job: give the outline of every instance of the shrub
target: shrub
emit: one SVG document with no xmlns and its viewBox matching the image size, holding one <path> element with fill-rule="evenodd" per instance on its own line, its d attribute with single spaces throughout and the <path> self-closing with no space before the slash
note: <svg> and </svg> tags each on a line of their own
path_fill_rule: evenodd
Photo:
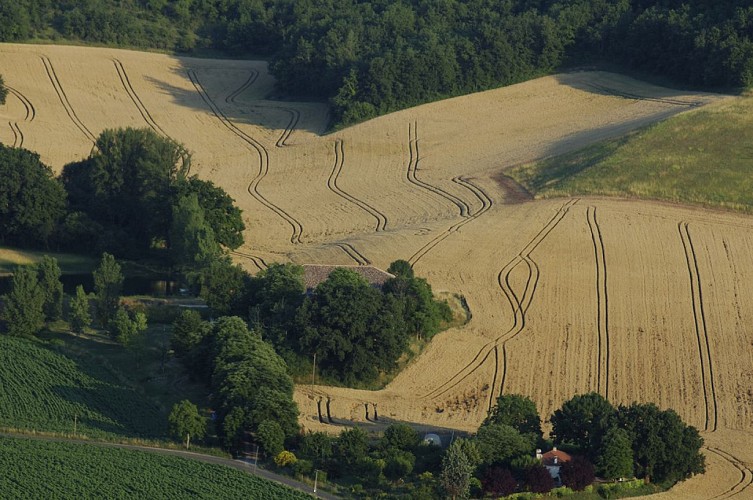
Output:
<svg viewBox="0 0 753 500">
<path fill-rule="evenodd" d="M 313 463 L 309 460 L 303 459 L 299 459 L 294 462 L 292 466 L 293 470 L 295 476 L 307 476 L 312 474 L 313 470 Z"/>
<path fill-rule="evenodd" d="M 275 464 L 279 467 L 287 467 L 296 464 L 297 460 L 296 456 L 292 452 L 284 450 L 280 452 L 275 456 L 274 460 Z"/>
</svg>

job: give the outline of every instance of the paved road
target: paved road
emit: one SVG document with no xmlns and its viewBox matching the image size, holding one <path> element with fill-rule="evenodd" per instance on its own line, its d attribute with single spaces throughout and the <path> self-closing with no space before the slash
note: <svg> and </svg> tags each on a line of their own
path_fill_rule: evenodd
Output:
<svg viewBox="0 0 753 500">
<path fill-rule="evenodd" d="M 329 500 L 336 500 L 340 497 L 324 492 L 319 489 L 314 494 L 312 486 L 295 480 L 287 476 L 282 475 L 260 468 L 255 468 L 250 460 L 236 460 L 187 451 L 144 446 L 123 444 L 100 441 L 82 440 L 59 437 L 51 437 L 34 435 L 7 433 L 3 432 L 0 436 L 16 438 L 31 439 L 46 441 L 74 443 L 138 450 L 153 453 L 176 456 L 208 463 L 226 466 L 282 484 L 316 497 Z"/>
</svg>

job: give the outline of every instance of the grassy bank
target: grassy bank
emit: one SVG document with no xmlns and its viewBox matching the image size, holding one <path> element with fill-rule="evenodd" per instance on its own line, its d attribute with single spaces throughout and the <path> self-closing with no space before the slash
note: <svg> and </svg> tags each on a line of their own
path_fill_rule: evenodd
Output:
<svg viewBox="0 0 753 500">
<path fill-rule="evenodd" d="M 59 265 L 63 274 L 83 274 L 92 272 L 98 266 L 98 260 L 89 256 L 74 254 L 19 249 L 7 247 L 0 247 L 0 276 L 12 274 L 14 267 L 34 264 L 39 262 L 45 254 L 57 259 Z"/>
<path fill-rule="evenodd" d="M 603 142 L 573 153 L 518 167 L 507 172 L 538 197 L 589 195 L 620 196 L 662 200 L 753 212 L 753 96 L 728 99 L 701 109 L 683 114 L 641 130 L 622 138 Z"/>
</svg>

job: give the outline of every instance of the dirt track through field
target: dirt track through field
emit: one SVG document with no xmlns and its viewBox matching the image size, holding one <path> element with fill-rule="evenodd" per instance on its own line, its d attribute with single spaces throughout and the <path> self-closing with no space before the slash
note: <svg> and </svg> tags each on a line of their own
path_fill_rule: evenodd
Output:
<svg viewBox="0 0 753 500">
<path fill-rule="evenodd" d="M 648 402 L 672 409 L 704 432 L 709 473 L 660 496 L 669 499 L 747 498 L 753 490 L 753 387 L 753 302 L 748 288 L 753 279 L 753 217 L 657 203 L 596 198 L 535 200 L 505 175 L 505 167 L 570 151 L 720 99 L 714 95 L 663 88 L 618 75 L 596 71 L 563 74 L 400 111 L 324 136 L 328 110 L 322 104 L 272 101 L 274 82 L 264 62 L 207 60 L 107 49 L 0 44 L 0 64 L 10 92 L 6 105 L 0 108 L 0 141 L 33 149 L 57 172 L 70 161 L 86 158 L 98 132 L 116 126 L 146 126 L 184 145 L 193 153 L 191 173 L 224 187 L 243 211 L 247 244 L 230 254 L 236 262 L 257 273 L 275 262 L 387 266 L 396 259 L 405 259 L 440 292 L 460 295 L 471 316 L 467 325 L 443 331 L 380 392 L 299 384 L 294 391 L 305 429 L 333 432 L 353 423 L 378 432 L 392 421 L 407 421 L 424 430 L 474 432 L 499 394 L 520 393 L 534 398 L 543 419 L 574 394 L 596 390 L 616 404 Z M 332 414 L 338 426 L 318 422 L 317 397 L 330 397 Z M 363 403 L 379 405 L 380 422 L 365 421 Z"/>
</svg>

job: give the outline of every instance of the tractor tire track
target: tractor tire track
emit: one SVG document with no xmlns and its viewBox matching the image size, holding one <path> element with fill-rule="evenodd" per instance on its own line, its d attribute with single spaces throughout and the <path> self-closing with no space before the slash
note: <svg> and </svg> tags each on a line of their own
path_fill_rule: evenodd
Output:
<svg viewBox="0 0 753 500">
<path fill-rule="evenodd" d="M 587 209 L 586 216 L 593 244 L 596 269 L 597 319 L 598 339 L 597 392 L 609 400 L 609 361 L 610 357 L 609 344 L 608 301 L 607 276 L 607 270 L 603 238 L 596 216 L 596 207 L 590 205 Z"/>
<path fill-rule="evenodd" d="M 261 108 L 268 108 L 285 112 L 290 114 L 290 119 L 283 131 L 281 135 L 274 145 L 279 148 L 286 146 L 286 142 L 289 138 L 300 120 L 300 112 L 293 108 L 273 106 L 262 106 L 257 104 L 250 107 Z M 254 84 L 259 75 L 258 70 L 252 70 L 249 78 L 241 86 L 226 97 L 225 102 L 229 104 L 237 105 L 236 98 Z"/>
<path fill-rule="evenodd" d="M 422 258 L 445 239 L 465 225 L 478 218 L 488 211 L 493 206 L 493 200 L 479 187 L 474 184 L 469 180 L 461 177 L 455 177 L 453 181 L 469 190 L 482 202 L 482 206 L 479 210 L 458 223 L 454 224 L 431 240 L 412 255 L 408 260 L 412 267 Z"/>
<path fill-rule="evenodd" d="M 599 91 L 607 94 L 634 100 L 654 102 L 678 106 L 695 107 L 699 106 L 703 104 L 701 101 L 684 101 L 676 99 L 655 97 L 642 96 L 640 95 L 617 90 L 601 85 L 593 83 L 586 83 L 585 85 Z"/>
<path fill-rule="evenodd" d="M 711 498 L 710 500 L 724 499 L 733 497 L 738 495 L 753 485 L 753 471 L 746 465 L 743 462 L 732 455 L 718 448 L 704 447 L 704 449 L 720 457 L 721 459 L 735 467 L 740 473 L 740 478 L 738 482 L 730 488 L 719 494 Z"/>
<path fill-rule="evenodd" d="M 218 120 L 237 137 L 247 144 L 257 154 L 259 161 L 259 171 L 256 177 L 252 180 L 247 189 L 250 195 L 271 211 L 287 222 L 292 227 L 291 243 L 296 244 L 302 243 L 301 238 L 303 231 L 303 225 L 286 211 L 273 203 L 260 193 L 259 188 L 260 183 L 269 172 L 269 153 L 263 145 L 244 132 L 231 122 L 228 118 L 209 96 L 199 80 L 194 70 L 188 70 L 188 76 L 197 92 Z"/>
<path fill-rule="evenodd" d="M 24 140 L 24 136 L 17 123 L 13 122 L 8 122 L 14 137 L 12 148 L 19 148 L 23 147 Z"/>
<path fill-rule="evenodd" d="M 30 100 L 20 92 L 13 88 L 6 85 L 5 88 L 12 94 L 20 100 L 25 109 L 26 115 L 23 121 L 30 122 L 34 121 L 36 114 L 36 110 L 34 106 Z"/>
<path fill-rule="evenodd" d="M 353 260 L 359 265 L 364 266 L 371 265 L 371 261 L 367 258 L 352 245 L 348 243 L 338 243 L 334 245 L 339 248 L 345 253 Z"/>
<path fill-rule="evenodd" d="M 468 217 L 470 209 L 467 203 L 458 197 L 440 188 L 427 183 L 418 179 L 417 174 L 418 165 L 420 160 L 419 142 L 417 128 L 417 120 L 409 124 L 409 162 L 407 170 L 407 180 L 416 186 L 443 198 L 457 206 L 460 212 L 461 217 Z"/>
<path fill-rule="evenodd" d="M 501 395 L 506 380 L 507 358 L 506 343 L 522 332 L 526 324 L 526 314 L 530 306 L 537 287 L 540 274 L 539 266 L 529 256 L 564 218 L 571 207 L 577 203 L 580 199 L 571 199 L 561 206 L 550 219 L 516 256 L 507 263 L 498 274 L 497 278 L 498 284 L 513 312 L 513 324 L 508 330 L 486 344 L 481 348 L 470 362 L 449 379 L 422 397 L 427 398 L 435 398 L 441 396 L 461 383 L 482 366 L 493 352 L 495 357 L 495 370 L 490 391 L 490 406 L 494 399 L 497 385 L 497 379 L 502 380 L 499 384 Z M 510 282 L 511 273 L 522 263 L 527 267 L 528 275 L 524 288 L 519 298 Z M 499 347 L 503 348 L 500 360 Z"/>
<path fill-rule="evenodd" d="M 49 79 L 57 95 L 67 114 L 76 127 L 83 133 L 85 137 L 95 145 L 96 145 L 96 137 L 92 133 L 80 119 L 77 115 L 66 94 L 61 84 L 50 59 L 45 56 L 40 56 Z"/>
<path fill-rule="evenodd" d="M 112 59 L 122 85 L 124 89 L 148 126 L 158 134 L 175 142 L 156 122 L 136 92 L 131 83 L 128 75 L 122 63 L 116 59 Z"/>
<path fill-rule="evenodd" d="M 388 222 L 385 215 L 367 203 L 351 195 L 340 188 L 337 183 L 343 169 L 345 157 L 344 143 L 342 139 L 337 139 L 334 144 L 334 151 L 335 159 L 332 171 L 327 181 L 327 187 L 334 193 L 349 202 L 357 206 L 372 216 L 376 221 L 375 232 L 385 231 Z"/>
<path fill-rule="evenodd" d="M 696 253 L 689 230 L 689 222 L 679 221 L 678 228 L 683 246 L 689 275 L 692 299 L 693 317 L 697 339 L 701 369 L 702 386 L 704 394 L 705 412 L 705 418 L 704 431 L 717 431 L 717 421 L 718 413 L 711 353 L 703 304 L 702 285 Z"/>
<path fill-rule="evenodd" d="M 230 94 L 225 98 L 225 102 L 229 104 L 235 104 L 235 99 L 253 85 L 259 75 L 258 71 L 252 69 L 249 78 L 237 89 Z"/>
<path fill-rule="evenodd" d="M 253 261 L 251 262 L 257 267 L 259 271 L 263 271 L 269 267 L 265 261 L 261 257 L 248 253 L 232 250 L 228 253 Z"/>
</svg>

